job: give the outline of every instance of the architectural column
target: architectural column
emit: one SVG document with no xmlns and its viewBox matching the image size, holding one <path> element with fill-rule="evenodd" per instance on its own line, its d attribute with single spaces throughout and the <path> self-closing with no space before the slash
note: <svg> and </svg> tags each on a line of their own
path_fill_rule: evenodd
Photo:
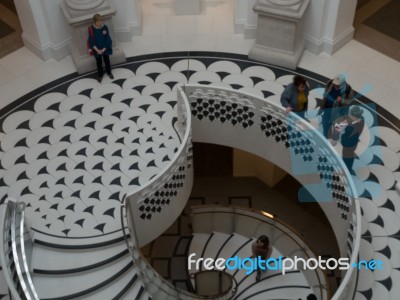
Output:
<svg viewBox="0 0 400 300">
<path fill-rule="evenodd" d="M 59 60 L 70 54 L 70 42 L 73 35 L 73 27 L 70 27 L 65 17 L 61 8 L 64 0 L 14 0 L 19 18 L 22 28 L 22 37 L 25 46 L 41 58 L 45 60 L 52 58 Z M 68 0 L 68 7 L 71 11 L 71 18 L 79 19 L 81 13 L 86 10 L 95 11 L 98 7 L 100 15 L 105 7 L 105 2 L 110 2 L 115 9 L 111 24 L 111 19 L 107 21 L 107 25 L 113 25 L 114 31 L 115 41 L 124 42 L 130 42 L 134 35 L 141 35 L 141 9 L 140 0 Z M 85 39 L 81 44 L 86 44 Z"/>
<path fill-rule="evenodd" d="M 44 60 L 52 58 L 59 60 L 63 58 L 69 54 L 69 50 L 68 46 L 71 34 L 69 27 L 63 16 L 60 6 L 62 0 L 14 0 L 21 26 L 23 31 L 22 38 L 25 46 L 38 56 Z"/>
<path fill-rule="evenodd" d="M 246 39 L 255 39 L 257 32 L 257 15 L 252 9 L 255 4 L 258 0 L 235 0 L 234 5 L 234 32 L 238 34 L 242 33 Z"/>
<path fill-rule="evenodd" d="M 319 0 L 317 1 L 311 1 L 310 6 L 306 13 L 304 27 L 304 36 L 306 44 L 306 49 L 316 54 L 323 52 L 331 54 L 338 50 L 352 39 L 354 34 L 354 30 L 353 23 L 356 10 L 357 1 L 341 0 Z"/>
<path fill-rule="evenodd" d="M 93 15 L 97 13 L 102 16 L 104 23 L 108 25 L 110 34 L 113 41 L 113 55 L 110 56 L 111 63 L 116 64 L 121 63 L 126 61 L 125 55 L 118 47 L 118 43 L 115 37 L 115 33 L 112 21 L 112 17 L 115 15 L 116 11 L 115 9 L 108 0 L 65 0 L 62 5 L 62 9 L 69 25 L 72 27 L 72 37 L 70 45 L 70 52 L 76 66 L 78 73 L 84 73 L 95 69 L 95 62 L 94 58 L 88 55 L 87 44 L 86 42 L 88 37 L 88 28 L 93 22 Z"/>
<path fill-rule="evenodd" d="M 253 8 L 258 15 L 258 24 L 256 40 L 249 53 L 249 58 L 259 61 L 265 62 L 293 69 L 295 69 L 304 51 L 303 30 L 303 17 L 310 0 L 258 0 Z"/>
</svg>

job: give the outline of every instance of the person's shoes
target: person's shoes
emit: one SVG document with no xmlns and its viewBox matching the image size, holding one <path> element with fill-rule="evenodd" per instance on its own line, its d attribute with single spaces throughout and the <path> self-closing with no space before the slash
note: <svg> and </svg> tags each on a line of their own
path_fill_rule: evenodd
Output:
<svg viewBox="0 0 400 300">
<path fill-rule="evenodd" d="M 97 80 L 100 84 L 102 80 L 102 78 L 103 77 L 99 76 L 98 75 Z"/>
<path fill-rule="evenodd" d="M 259 282 L 260 280 L 261 276 L 262 275 L 258 274 L 256 276 L 256 282 Z"/>
<path fill-rule="evenodd" d="M 110 72 L 109 74 L 108 72 L 108 75 L 110 79 L 114 79 L 114 75 Z"/>
</svg>

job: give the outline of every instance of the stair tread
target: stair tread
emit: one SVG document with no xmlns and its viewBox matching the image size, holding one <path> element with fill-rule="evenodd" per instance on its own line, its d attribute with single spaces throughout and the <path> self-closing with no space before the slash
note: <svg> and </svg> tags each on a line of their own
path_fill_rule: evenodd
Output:
<svg viewBox="0 0 400 300">
<path fill-rule="evenodd" d="M 223 258 L 228 258 L 232 257 L 235 251 L 249 240 L 249 239 L 238 234 L 234 233 L 232 238 L 228 241 L 220 253 L 219 256 Z"/>
<path fill-rule="evenodd" d="M 138 275 L 138 269 L 133 266 L 119 278 L 111 284 L 102 289 L 99 290 L 92 294 L 84 296 L 86 300 L 111 299 L 114 299 L 129 283 L 136 275 L 136 279 L 133 283 L 131 287 L 128 291 L 130 291 L 134 286 L 141 285 Z M 127 294 L 127 292 L 119 298 L 117 299 L 123 299 Z"/>
<path fill-rule="evenodd" d="M 245 279 L 239 286 L 237 291 L 237 295 L 240 295 L 240 299 L 244 299 L 249 295 L 267 289 L 276 289 L 282 286 L 305 286 L 309 288 L 309 285 L 302 272 L 289 273 L 282 275 L 280 271 L 267 271 L 266 273 L 262 273 L 261 280 L 260 282 L 256 283 L 255 279 L 256 275 L 255 272 L 249 276 L 245 277 Z M 284 292 L 283 293 L 281 289 L 282 296 Z M 310 289 L 309 293 L 312 291 Z"/>
<path fill-rule="evenodd" d="M 212 237 L 208 243 L 204 253 L 204 258 L 211 258 L 215 259 L 217 255 L 221 248 L 228 239 L 230 236 L 229 234 L 217 232 L 214 232 Z"/>
<path fill-rule="evenodd" d="M 255 292 L 250 294 L 245 297 L 239 297 L 238 299 L 242 300 L 246 299 L 253 300 L 278 299 L 306 299 L 309 294 L 312 293 L 311 289 L 304 288 L 290 287 L 285 286 L 283 289 L 278 289 L 262 292 L 262 290 L 256 291 Z"/>
<path fill-rule="evenodd" d="M 122 242 L 111 247 L 105 247 L 97 249 L 77 250 L 74 251 L 66 249 L 56 249 L 41 246 L 39 245 L 35 245 L 32 257 L 32 265 L 33 269 L 47 270 L 51 271 L 64 270 L 69 270 L 79 268 L 83 268 L 106 260 L 122 252 L 127 249 L 126 244 Z"/>
<path fill-rule="evenodd" d="M 33 277 L 33 281 L 40 299 L 51 298 L 55 298 L 69 295 L 88 290 L 89 289 L 106 281 L 119 272 L 132 262 L 131 257 L 127 256 L 114 262 L 114 263 L 98 269 L 94 272 L 92 271 L 80 273 L 78 277 L 76 274 L 61 275 L 53 276 L 55 275 L 48 276 L 50 275 L 34 274 Z M 50 285 L 52 288 L 48 289 Z"/>
<path fill-rule="evenodd" d="M 34 242 L 37 244 L 46 244 L 51 247 L 52 246 L 59 248 L 63 247 L 67 249 L 70 247 L 88 247 L 97 248 L 102 246 L 116 243 L 123 242 L 123 238 L 122 229 L 112 233 L 94 237 L 71 238 L 67 238 L 52 236 L 35 231 L 34 232 Z"/>
</svg>

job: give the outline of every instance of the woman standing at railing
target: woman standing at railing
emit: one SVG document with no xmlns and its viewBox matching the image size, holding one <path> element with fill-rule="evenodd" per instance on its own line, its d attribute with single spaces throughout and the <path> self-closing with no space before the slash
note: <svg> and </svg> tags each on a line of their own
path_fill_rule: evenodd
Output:
<svg viewBox="0 0 400 300">
<path fill-rule="evenodd" d="M 298 114 L 304 118 L 306 112 L 308 108 L 308 104 L 309 86 L 304 77 L 296 74 L 293 78 L 293 82 L 287 85 L 284 91 L 281 96 L 281 104 L 285 107 L 287 112 L 294 112 Z"/>
<path fill-rule="evenodd" d="M 272 247 L 269 240 L 267 236 L 263 235 L 256 240 L 256 241 L 252 243 L 252 251 L 253 257 L 258 258 L 256 259 L 261 258 L 261 259 L 266 260 L 271 256 L 272 251 Z M 260 281 L 261 275 L 261 270 L 259 267 L 258 261 L 257 263 L 257 269 L 256 282 Z"/>
<path fill-rule="evenodd" d="M 323 133 L 326 138 L 331 138 L 331 134 L 330 130 L 331 126 L 337 119 L 348 115 L 349 110 L 354 94 L 352 88 L 346 81 L 344 74 L 338 74 L 335 78 L 328 81 L 325 88 L 324 97 L 321 105 L 318 114 L 322 114 L 322 121 Z"/>
</svg>

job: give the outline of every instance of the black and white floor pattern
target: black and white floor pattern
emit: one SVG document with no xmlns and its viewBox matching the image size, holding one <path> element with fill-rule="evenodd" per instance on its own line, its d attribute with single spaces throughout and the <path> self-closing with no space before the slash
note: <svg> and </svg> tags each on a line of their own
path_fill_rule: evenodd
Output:
<svg viewBox="0 0 400 300">
<path fill-rule="evenodd" d="M 118 207 L 124 193 L 137 189 L 165 167 L 174 154 L 180 142 L 173 125 L 176 114 L 176 100 L 175 89 L 178 84 L 191 83 L 214 84 L 240 90 L 278 102 L 285 85 L 290 82 L 294 72 L 250 61 L 244 56 L 215 53 L 192 53 L 189 60 L 186 53 L 172 53 L 131 58 L 129 62 L 114 69 L 115 80 L 111 81 L 107 78 L 100 84 L 89 76 L 70 76 L 44 86 L 35 94 L 16 101 L 11 107 L 1 110 L 0 151 L 0 203 L 8 196 L 28 203 L 27 214 L 34 229 L 50 237 L 95 237 L 117 231 L 120 227 Z M 363 139 L 364 147 L 354 165 L 361 167 L 357 171 L 356 184 L 360 194 L 363 217 L 363 238 L 361 246 L 360 259 L 382 259 L 385 267 L 383 271 L 361 271 L 356 299 L 397 299 L 399 288 L 393 283 L 400 280 L 400 258 L 397 253 L 400 248 L 400 197 L 394 187 L 396 181 L 400 180 L 400 147 L 399 130 L 386 121 L 385 116 L 380 116 L 378 124 L 371 123 L 373 119 L 367 116 L 370 128 Z M 311 88 L 310 107 L 315 108 L 327 79 L 304 70 L 297 70 L 308 78 Z"/>
</svg>

